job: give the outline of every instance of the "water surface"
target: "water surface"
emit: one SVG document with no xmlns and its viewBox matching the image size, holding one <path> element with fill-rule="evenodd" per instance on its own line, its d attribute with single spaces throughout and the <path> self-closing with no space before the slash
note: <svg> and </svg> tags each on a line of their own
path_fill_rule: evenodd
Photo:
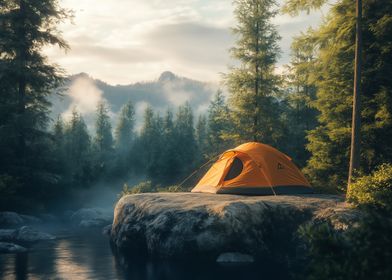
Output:
<svg viewBox="0 0 392 280">
<path fill-rule="evenodd" d="M 265 264 L 241 265 L 227 265 L 187 262 L 182 263 L 176 262 L 129 262 L 124 266 L 112 253 L 107 237 L 98 232 L 73 233 L 65 231 L 56 232 L 58 239 L 54 241 L 41 243 L 34 245 L 29 252 L 21 254 L 0 254 L 0 279 L 70 279 L 74 280 L 89 279 L 113 279 L 154 280 L 158 279 L 177 280 L 197 280 L 212 279 L 216 280 L 243 279 L 262 279 L 269 280 L 288 279 L 287 271 L 277 265 Z"/>
</svg>

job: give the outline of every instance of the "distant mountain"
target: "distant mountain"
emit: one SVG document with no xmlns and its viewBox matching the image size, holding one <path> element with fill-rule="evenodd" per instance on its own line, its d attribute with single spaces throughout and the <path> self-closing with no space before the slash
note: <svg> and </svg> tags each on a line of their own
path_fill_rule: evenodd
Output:
<svg viewBox="0 0 392 280">
<path fill-rule="evenodd" d="M 127 85 L 111 85 L 91 77 L 85 73 L 70 76 L 65 88 L 63 96 L 54 95 L 51 100 L 53 105 L 51 117 L 55 118 L 59 115 L 66 115 L 70 113 L 75 106 L 83 115 L 90 128 L 93 123 L 96 104 L 101 100 L 106 100 L 110 107 L 113 121 L 115 121 L 117 115 L 123 104 L 130 100 L 134 103 L 136 110 L 137 118 L 137 122 L 140 123 L 144 109 L 149 105 L 159 112 L 163 112 L 169 108 L 175 110 L 178 106 L 184 104 L 187 100 L 193 109 L 196 116 L 201 113 L 205 112 L 212 97 L 217 89 L 217 85 L 178 76 L 171 72 L 165 71 L 159 76 L 157 80 L 144 82 L 139 82 Z"/>
</svg>

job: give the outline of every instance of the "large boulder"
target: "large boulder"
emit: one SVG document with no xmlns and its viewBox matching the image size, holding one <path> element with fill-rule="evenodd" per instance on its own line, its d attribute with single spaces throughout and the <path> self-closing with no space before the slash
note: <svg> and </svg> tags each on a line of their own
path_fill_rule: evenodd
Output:
<svg viewBox="0 0 392 280">
<path fill-rule="evenodd" d="M 113 224 L 110 232 L 112 244 L 115 252 L 127 257 L 141 257 L 171 259 L 197 258 L 207 260 L 224 262 L 235 260 L 239 256 L 257 260 L 266 258 L 273 259 L 282 259 L 295 250 L 295 234 L 299 226 L 316 219 L 325 209 L 343 207 L 343 197 L 328 195 L 268 196 L 249 196 L 227 195 L 184 193 L 150 193 L 123 196 L 116 205 Z"/>
</svg>

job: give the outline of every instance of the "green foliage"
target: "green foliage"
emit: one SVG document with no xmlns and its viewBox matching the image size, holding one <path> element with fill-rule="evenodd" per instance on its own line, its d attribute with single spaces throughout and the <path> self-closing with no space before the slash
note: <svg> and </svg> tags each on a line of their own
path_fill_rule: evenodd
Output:
<svg viewBox="0 0 392 280">
<path fill-rule="evenodd" d="M 150 181 L 144 181 L 132 186 L 127 185 L 129 184 L 124 184 L 122 192 L 119 194 L 119 198 L 120 198 L 126 195 L 133 194 L 145 193 L 158 192 L 181 192 L 185 191 L 184 189 L 177 185 L 168 186 L 166 187 L 162 187 L 159 185 L 155 185 Z"/>
<path fill-rule="evenodd" d="M 56 165 L 56 158 L 52 157 L 50 148 L 51 140 L 47 128 L 50 103 L 48 97 L 59 88 L 64 79 L 63 72 L 57 65 L 48 63 L 47 57 L 42 53 L 42 48 L 56 45 L 64 49 L 68 47 L 56 25 L 66 20 L 70 13 L 60 7 L 58 1 L 52 0 L 35 1 L 31 0 L 8 0 L 0 2 L 0 122 L 0 167 L 1 173 L 7 174 L 19 183 L 20 187 L 15 189 L 15 195 L 34 203 L 45 203 L 49 193 L 54 189 L 57 182 Z M 6 195 L 0 193 L 2 197 Z"/>
<path fill-rule="evenodd" d="M 328 222 L 313 224 L 302 227 L 299 232 L 306 248 L 306 257 L 303 261 L 304 270 L 302 274 L 298 275 L 298 279 L 321 280 L 325 279 L 358 280 L 365 280 L 370 279 L 374 280 L 391 279 L 392 275 L 392 269 L 389 262 L 392 255 L 392 221 L 391 216 L 372 210 L 367 210 L 358 224 L 343 231 L 337 230 Z"/>
<path fill-rule="evenodd" d="M 100 102 L 97 107 L 97 115 L 95 127 L 96 133 L 94 141 L 96 148 L 98 152 L 104 154 L 113 150 L 113 146 L 112 128 L 109 114 L 108 116 L 109 110 L 107 104 L 104 102 Z"/>
<path fill-rule="evenodd" d="M 308 13 L 312 10 L 316 10 L 320 8 L 326 3 L 329 1 L 327 0 L 286 0 L 282 8 L 282 13 L 287 13 L 291 15 L 298 15 L 300 11 L 305 11 Z"/>
<path fill-rule="evenodd" d="M 151 181 L 144 181 L 140 183 L 133 186 L 130 186 L 126 184 L 124 184 L 123 189 L 119 196 L 120 198 L 123 196 L 131 194 L 146 193 L 152 192 L 156 192 L 156 190 Z"/>
<path fill-rule="evenodd" d="M 196 126 L 196 130 L 195 132 L 197 144 L 201 153 L 202 153 L 203 158 L 207 158 L 206 152 L 208 148 L 208 144 L 207 139 L 208 133 L 207 128 L 208 130 L 207 123 L 207 119 L 205 115 L 200 115 L 197 122 Z"/>
<path fill-rule="evenodd" d="M 312 66 L 313 72 L 311 79 L 317 89 L 317 97 L 313 104 L 319 112 L 318 119 L 319 125 L 308 133 L 308 149 L 312 155 L 305 170 L 315 186 L 336 186 L 344 190 L 346 185 L 350 143 L 353 84 L 353 67 L 355 28 L 355 6 L 352 1 L 342 0 L 333 5 L 325 21 L 317 30 L 309 31 L 306 35 L 309 48 L 317 50 L 317 56 Z M 361 170 L 366 173 L 373 169 L 379 164 L 392 161 L 392 129 L 391 115 L 392 111 L 392 100 L 391 95 L 386 93 L 392 91 L 392 84 L 388 78 L 392 72 L 392 50 L 389 46 L 392 41 L 392 5 L 391 1 L 378 1 L 373 0 L 363 2 L 363 50 L 364 54 L 362 83 L 363 89 L 361 118 L 362 116 Z"/>
<path fill-rule="evenodd" d="M 304 167 L 311 154 L 305 149 L 308 142 L 306 136 L 308 131 L 314 129 L 317 125 L 317 110 L 312 106 L 316 99 L 316 93 L 317 89 L 312 79 L 314 68 L 314 61 L 316 57 L 316 51 L 311 43 L 312 37 L 303 34 L 299 37 L 295 37 L 291 46 L 291 58 L 290 65 L 287 67 L 288 73 L 285 78 L 285 86 L 286 90 L 285 101 L 286 107 L 284 110 L 284 120 L 287 128 L 286 133 L 288 137 L 284 146 L 284 150 L 287 151 L 299 166 Z"/>
<path fill-rule="evenodd" d="M 218 90 L 213 99 L 210 103 L 208 110 L 207 143 L 207 147 L 205 150 L 208 159 L 220 153 L 229 148 L 233 144 L 230 140 L 233 129 L 231 115 L 231 113 L 227 104 L 224 96 L 221 90 Z"/>
<path fill-rule="evenodd" d="M 376 207 L 385 209 L 392 213 L 392 164 L 384 164 L 379 167 L 370 175 L 360 177 L 356 179 L 354 183 L 351 184 L 347 193 L 347 201 L 351 203 L 356 206 L 365 205 L 371 205 Z"/>
<path fill-rule="evenodd" d="M 356 178 L 354 183 L 350 185 L 347 196 L 347 201 L 352 203 L 356 207 L 359 214 L 359 221 L 343 230 L 335 228 L 330 220 L 309 224 L 300 228 L 299 233 L 306 247 L 306 259 L 302 261 L 307 263 L 302 275 L 299 275 L 299 279 L 340 279 L 344 280 L 357 279 L 361 280 L 370 279 L 392 279 L 392 269 L 389 262 L 392 255 L 392 164 L 383 164 L 369 175 Z"/>
<path fill-rule="evenodd" d="M 232 68 L 229 74 L 225 75 L 225 81 L 230 93 L 229 103 L 232 111 L 232 122 L 234 126 L 234 130 L 230 133 L 230 137 L 237 143 L 248 141 L 258 141 L 277 146 L 283 135 L 282 130 L 283 124 L 280 119 L 281 112 L 277 98 L 279 79 L 274 71 L 279 51 L 278 40 L 280 39 L 275 26 L 270 22 L 277 13 L 275 0 L 242 0 L 240 1 L 234 1 L 235 7 L 235 16 L 237 20 L 237 24 L 233 31 L 237 38 L 235 46 L 231 49 L 232 56 L 240 62 L 240 66 Z"/>
<path fill-rule="evenodd" d="M 125 152 L 129 151 L 133 140 L 135 136 L 134 134 L 135 112 L 133 104 L 130 100 L 122 108 L 119 117 L 118 123 L 116 127 L 115 133 L 116 143 L 116 148 L 122 152 Z"/>
</svg>

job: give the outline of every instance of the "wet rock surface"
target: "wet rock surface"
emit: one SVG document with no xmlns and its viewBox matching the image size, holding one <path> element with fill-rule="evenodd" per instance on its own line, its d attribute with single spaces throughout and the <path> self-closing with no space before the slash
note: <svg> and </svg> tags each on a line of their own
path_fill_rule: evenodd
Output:
<svg viewBox="0 0 392 280">
<path fill-rule="evenodd" d="M 103 210 L 105 209 L 95 208 L 82 208 L 75 212 L 70 216 L 70 220 L 73 225 L 82 228 L 94 228 L 99 227 L 101 228 L 108 224 L 112 222 L 113 218 L 111 211 Z"/>
<path fill-rule="evenodd" d="M 53 235 L 40 231 L 28 226 L 23 226 L 18 229 L 0 229 L 0 241 L 15 242 L 19 244 L 20 243 L 26 244 L 31 243 L 48 240 L 53 240 L 56 238 Z"/>
<path fill-rule="evenodd" d="M 46 242 L 55 240 L 56 236 L 49 233 L 56 232 L 59 228 L 66 229 L 72 235 L 80 234 L 85 231 L 102 232 L 105 225 L 106 236 L 110 232 L 113 214 L 111 209 L 89 208 L 83 208 L 75 211 L 68 210 L 62 214 L 56 215 L 47 213 L 39 214 L 38 217 L 30 215 L 21 214 L 14 212 L 0 212 L 0 253 L 22 253 L 26 251 L 34 250 L 36 242 Z"/>
<path fill-rule="evenodd" d="M 111 241 L 117 252 L 130 258 L 134 256 L 163 259 L 175 259 L 196 258 L 213 261 L 222 260 L 222 262 L 242 259 L 238 256 L 248 256 L 256 260 L 265 258 L 280 259 L 285 258 L 295 246 L 295 234 L 301 225 L 321 219 L 333 218 L 343 224 L 350 221 L 350 211 L 332 210 L 344 208 L 343 197 L 328 195 L 272 196 L 247 196 L 183 193 L 151 193 L 130 195 L 123 197 L 117 204 L 115 209 L 113 225 L 110 231 Z M 235 252 L 228 255 L 223 255 L 227 252 Z"/>
<path fill-rule="evenodd" d="M 0 253 L 22 253 L 27 252 L 27 249 L 24 247 L 13 243 L 5 242 L 0 242 Z"/>
</svg>

